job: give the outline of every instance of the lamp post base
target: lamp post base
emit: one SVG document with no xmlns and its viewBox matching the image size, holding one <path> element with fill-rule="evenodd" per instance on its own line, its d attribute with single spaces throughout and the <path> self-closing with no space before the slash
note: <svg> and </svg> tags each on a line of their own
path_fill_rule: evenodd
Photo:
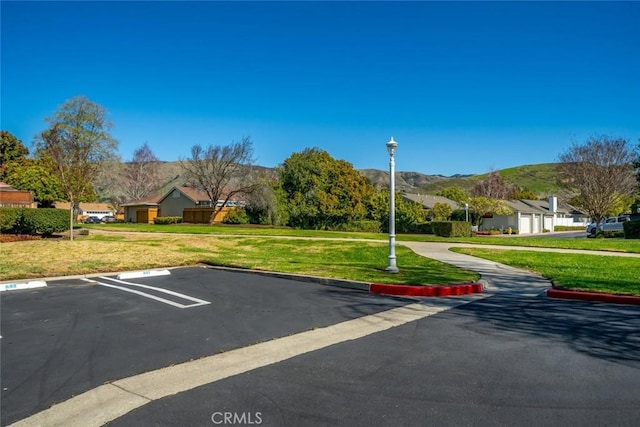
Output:
<svg viewBox="0 0 640 427">
<path fill-rule="evenodd" d="M 399 271 L 398 267 L 396 265 L 396 260 L 394 259 L 389 259 L 389 263 L 387 267 L 385 269 L 386 272 L 393 273 L 398 273 Z"/>
</svg>

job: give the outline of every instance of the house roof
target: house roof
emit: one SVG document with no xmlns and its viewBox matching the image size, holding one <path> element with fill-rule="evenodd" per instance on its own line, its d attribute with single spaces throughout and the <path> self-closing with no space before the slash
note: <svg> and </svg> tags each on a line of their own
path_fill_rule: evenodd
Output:
<svg viewBox="0 0 640 427">
<path fill-rule="evenodd" d="M 83 211 L 115 211 L 114 207 L 109 204 L 105 203 L 79 203 L 79 208 Z M 69 210 L 70 208 L 70 202 L 56 202 L 54 206 L 58 209 L 62 209 Z"/>
<path fill-rule="evenodd" d="M 410 201 L 420 204 L 426 208 L 431 209 L 437 203 L 445 204 L 449 205 L 452 209 L 456 209 L 459 207 L 457 202 L 447 198 L 441 196 L 429 195 L 425 195 L 410 193 L 403 193 L 402 197 Z"/>
<path fill-rule="evenodd" d="M 145 198 L 131 201 L 120 205 L 124 207 L 127 206 L 157 206 L 159 203 L 165 196 L 164 194 L 155 194 Z"/>
<path fill-rule="evenodd" d="M 209 196 L 205 192 L 189 186 L 184 185 L 179 187 L 177 186 L 172 187 L 166 194 L 159 199 L 157 203 L 161 203 L 165 199 L 171 195 L 175 190 L 179 191 L 192 201 L 197 204 L 199 202 L 206 202 L 210 201 Z"/>
<path fill-rule="evenodd" d="M 516 200 L 505 200 L 507 205 L 516 212 L 525 213 L 546 214 L 550 214 L 552 213 L 549 208 L 549 201 L 545 200 L 537 200 L 520 199 Z M 579 215 L 584 214 L 584 212 L 564 202 L 558 202 L 556 210 L 556 213 L 565 214 L 575 214 Z"/>
</svg>

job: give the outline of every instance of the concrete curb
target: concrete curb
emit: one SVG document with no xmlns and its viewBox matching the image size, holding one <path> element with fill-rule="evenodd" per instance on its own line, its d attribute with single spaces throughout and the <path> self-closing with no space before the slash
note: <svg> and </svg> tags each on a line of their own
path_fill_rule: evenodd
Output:
<svg viewBox="0 0 640 427">
<path fill-rule="evenodd" d="M 484 290 L 482 284 L 478 283 L 473 283 L 456 285 L 440 286 L 435 285 L 423 286 L 398 285 L 384 284 L 379 284 L 373 283 L 370 287 L 370 292 L 375 293 L 391 295 L 410 296 L 438 297 L 464 295 L 474 293 L 480 293 Z"/>
<path fill-rule="evenodd" d="M 640 296 L 635 296 L 619 295 L 598 293 L 590 292 L 572 291 L 557 289 L 547 289 L 547 297 L 554 298 L 578 300 L 596 302 L 601 302 L 617 304 L 623 304 L 640 305 Z"/>
<path fill-rule="evenodd" d="M 221 270 L 255 274 L 286 279 L 310 282 L 324 285 L 364 291 L 372 293 L 399 296 L 445 297 L 450 296 L 463 295 L 482 292 L 484 286 L 480 283 L 473 283 L 454 285 L 408 285 L 386 284 L 370 283 L 346 280 L 344 279 L 332 279 L 315 276 L 311 276 L 237 268 L 206 265 L 202 265 L 203 267 Z"/>
</svg>

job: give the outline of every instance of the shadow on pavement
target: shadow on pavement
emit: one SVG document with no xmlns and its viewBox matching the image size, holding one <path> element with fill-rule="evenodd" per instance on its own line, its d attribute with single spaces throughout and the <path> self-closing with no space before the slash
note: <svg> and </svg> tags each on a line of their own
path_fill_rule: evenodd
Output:
<svg viewBox="0 0 640 427">
<path fill-rule="evenodd" d="M 456 315 L 465 315 L 474 318 L 474 322 L 469 322 L 468 327 L 478 333 L 492 335 L 498 333 L 507 334 L 511 333 L 518 334 L 523 333 L 554 340 L 567 344 L 575 351 L 591 356 L 627 365 L 633 362 L 636 367 L 640 359 L 640 307 L 591 302 L 554 300 L 543 296 L 534 298 L 510 295 L 499 295 L 459 307 L 455 311 Z"/>
</svg>

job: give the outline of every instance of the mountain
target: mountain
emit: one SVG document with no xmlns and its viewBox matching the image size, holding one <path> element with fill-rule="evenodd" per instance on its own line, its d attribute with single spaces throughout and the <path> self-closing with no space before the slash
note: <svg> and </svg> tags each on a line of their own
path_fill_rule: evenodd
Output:
<svg viewBox="0 0 640 427">
<path fill-rule="evenodd" d="M 468 175 L 459 174 L 451 176 L 429 175 L 417 172 L 396 172 L 396 189 L 411 193 L 434 194 L 445 188 L 455 186 L 467 191 L 471 190 L 477 181 L 486 178 L 488 174 Z M 556 182 L 555 163 L 526 165 L 499 170 L 504 180 L 525 189 L 531 190 L 543 197 L 553 194 L 558 194 L 560 190 Z M 164 183 L 159 191 L 162 195 L 167 192 L 174 186 L 181 185 L 184 181 L 181 175 L 181 170 L 178 162 L 161 162 L 161 179 Z M 376 186 L 389 186 L 389 175 L 388 171 L 373 169 L 364 169 L 359 171 Z M 265 172 L 275 176 L 275 169 L 257 166 Z"/>
</svg>

